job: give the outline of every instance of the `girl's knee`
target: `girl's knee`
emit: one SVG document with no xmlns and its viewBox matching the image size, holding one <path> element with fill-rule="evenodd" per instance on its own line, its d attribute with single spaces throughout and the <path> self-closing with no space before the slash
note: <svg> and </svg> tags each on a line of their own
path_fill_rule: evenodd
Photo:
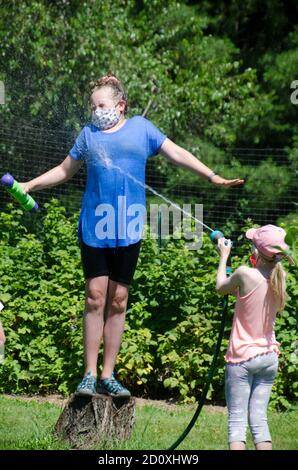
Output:
<svg viewBox="0 0 298 470">
<path fill-rule="evenodd" d="M 85 302 L 86 312 L 89 313 L 101 313 L 103 312 L 106 300 L 105 295 L 101 290 L 97 289 L 89 289 L 86 294 L 86 298 Z"/>
<path fill-rule="evenodd" d="M 110 313 L 115 314 L 121 314 L 125 313 L 127 304 L 127 297 L 128 296 L 124 295 L 117 294 L 111 298 L 110 301 Z"/>
</svg>

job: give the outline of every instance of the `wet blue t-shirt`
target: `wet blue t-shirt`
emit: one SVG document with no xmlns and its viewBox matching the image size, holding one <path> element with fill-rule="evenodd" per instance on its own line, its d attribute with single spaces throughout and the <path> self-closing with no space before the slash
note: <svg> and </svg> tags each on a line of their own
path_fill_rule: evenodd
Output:
<svg viewBox="0 0 298 470">
<path fill-rule="evenodd" d="M 79 236 L 87 245 L 95 247 L 114 247 L 127 246 L 141 240 L 146 216 L 145 171 L 148 156 L 155 155 L 166 138 L 164 134 L 148 120 L 139 115 L 127 120 L 121 128 L 113 132 L 100 131 L 97 127 L 90 123 L 83 128 L 69 154 L 73 158 L 77 160 L 84 160 L 87 170 L 87 181 L 81 209 L 79 224 Z"/>
</svg>

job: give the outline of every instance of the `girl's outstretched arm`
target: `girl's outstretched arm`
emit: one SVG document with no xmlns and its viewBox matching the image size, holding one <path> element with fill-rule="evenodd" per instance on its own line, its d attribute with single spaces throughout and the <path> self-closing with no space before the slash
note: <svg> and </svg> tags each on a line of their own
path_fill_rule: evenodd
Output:
<svg viewBox="0 0 298 470">
<path fill-rule="evenodd" d="M 159 153 L 163 155 L 173 163 L 186 169 L 190 170 L 199 175 L 205 178 L 210 180 L 214 184 L 220 186 L 234 186 L 239 185 L 244 183 L 244 180 L 239 178 L 230 180 L 225 179 L 216 174 L 208 167 L 199 160 L 192 154 L 183 148 L 174 143 L 170 139 L 166 138 L 159 150 Z"/>
<path fill-rule="evenodd" d="M 69 156 L 67 156 L 62 162 L 61 164 L 53 168 L 47 172 L 25 183 L 20 183 L 21 186 L 24 192 L 27 193 L 31 191 L 40 190 L 52 187 L 61 184 L 65 182 L 74 176 L 83 164 L 83 160 L 76 160 Z"/>
</svg>

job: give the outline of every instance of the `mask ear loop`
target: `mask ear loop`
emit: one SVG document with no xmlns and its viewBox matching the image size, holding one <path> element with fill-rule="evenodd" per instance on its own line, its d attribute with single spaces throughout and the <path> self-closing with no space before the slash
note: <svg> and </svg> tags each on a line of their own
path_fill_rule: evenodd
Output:
<svg viewBox="0 0 298 470">
<path fill-rule="evenodd" d="M 125 117 L 126 105 L 123 110 L 124 111 L 119 111 L 120 115 L 120 119 L 121 117 Z M 117 107 L 119 105 L 120 101 L 123 101 L 128 102 L 122 97 L 117 103 L 114 107 L 115 111 Z"/>
</svg>

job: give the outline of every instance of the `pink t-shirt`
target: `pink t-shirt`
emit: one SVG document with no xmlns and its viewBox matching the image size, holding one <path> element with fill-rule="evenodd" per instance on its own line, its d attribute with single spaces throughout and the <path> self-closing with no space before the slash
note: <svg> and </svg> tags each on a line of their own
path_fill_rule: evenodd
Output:
<svg viewBox="0 0 298 470">
<path fill-rule="evenodd" d="M 241 297 L 238 288 L 237 293 L 237 298 L 231 333 L 227 352 L 224 357 L 227 362 L 238 363 L 249 359 L 257 355 L 273 351 L 279 352 L 280 343 L 276 342 L 274 330 L 276 315 L 278 311 L 278 304 L 274 295 L 269 279 L 264 278 L 255 288 L 246 295 Z"/>
</svg>

